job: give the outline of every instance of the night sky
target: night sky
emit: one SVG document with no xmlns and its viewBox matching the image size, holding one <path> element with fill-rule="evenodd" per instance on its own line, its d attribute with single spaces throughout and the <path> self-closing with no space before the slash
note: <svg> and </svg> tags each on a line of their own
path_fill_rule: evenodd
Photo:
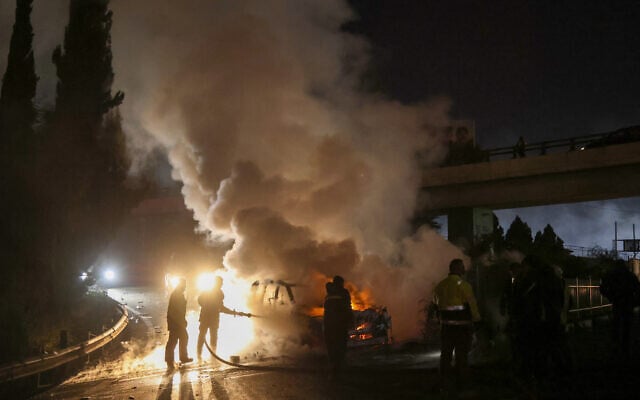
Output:
<svg viewBox="0 0 640 400">
<path fill-rule="evenodd" d="M 347 30 L 364 34 L 372 43 L 373 66 L 367 83 L 404 102 L 413 102 L 440 95 L 452 97 L 454 104 L 452 117 L 476 120 L 478 142 L 485 146 L 511 145 L 521 134 L 530 142 L 543 139 L 568 137 L 600 132 L 640 123 L 639 91 L 640 85 L 640 1 L 541 1 L 537 2 L 505 1 L 480 2 L 464 1 L 384 1 L 350 0 L 361 20 L 348 25 Z"/>
<path fill-rule="evenodd" d="M 484 2 L 462 1 L 412 1 L 350 0 L 360 18 L 344 27 L 349 31 L 365 35 L 371 42 L 372 65 L 363 83 L 366 87 L 383 91 L 387 96 L 408 103 L 420 101 L 435 96 L 447 96 L 453 100 L 452 118 L 475 120 L 477 143 L 486 148 L 513 145 L 521 134 L 528 142 L 605 132 L 640 123 L 640 1 L 498 1 Z M 636 233 L 640 238 L 640 198 L 497 211 L 501 223 L 506 229 L 516 215 L 520 215 L 536 232 L 549 222 L 567 244 L 610 248 L 614 234 L 614 221 L 618 220 L 620 237 L 632 238 L 632 223 L 638 224 Z"/>
<path fill-rule="evenodd" d="M 439 95 L 452 100 L 451 118 L 475 120 L 477 143 L 486 148 L 513 145 L 521 134 L 528 142 L 610 131 L 625 126 L 640 124 L 640 1 L 513 1 L 495 0 L 490 2 L 409 0 L 349 0 L 356 18 L 343 26 L 344 30 L 362 35 L 370 42 L 371 64 L 362 80 L 363 87 L 404 103 L 416 103 Z M 618 220 L 622 236 L 631 237 L 631 224 L 636 223 L 640 234 L 640 198 L 498 211 L 501 222 L 506 229 L 517 213 L 532 226 L 534 233 L 550 222 L 567 244 L 610 247 L 614 221 Z M 34 19 L 36 66 L 40 78 L 37 103 L 44 106 L 52 104 L 55 71 L 50 61 L 53 48 L 61 42 L 67 15 L 67 1 L 42 1 L 34 1 Z M 4 72 L 14 10 L 14 1 L 1 1 L 0 6 L 0 73 Z M 126 9 L 123 2 L 113 0 L 120 10 Z M 114 19 L 123 19 L 116 11 Z M 116 70 L 116 79 L 123 75 Z M 118 58 L 119 47 L 113 51 Z"/>
</svg>

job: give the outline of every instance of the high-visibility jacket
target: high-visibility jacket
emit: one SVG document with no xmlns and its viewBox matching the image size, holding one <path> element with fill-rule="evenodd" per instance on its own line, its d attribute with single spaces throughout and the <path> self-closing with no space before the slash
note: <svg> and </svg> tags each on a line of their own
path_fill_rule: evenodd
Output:
<svg viewBox="0 0 640 400">
<path fill-rule="evenodd" d="M 469 324 L 481 320 L 476 300 L 471 285 L 456 274 L 451 274 L 439 283 L 434 290 L 434 297 L 433 302 L 436 306 L 440 316 L 440 323 L 458 325 Z"/>
</svg>

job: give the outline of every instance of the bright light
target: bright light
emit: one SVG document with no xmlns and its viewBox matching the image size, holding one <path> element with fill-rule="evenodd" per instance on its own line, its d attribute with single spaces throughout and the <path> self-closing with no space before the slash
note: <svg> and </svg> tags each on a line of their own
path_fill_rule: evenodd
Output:
<svg viewBox="0 0 640 400">
<path fill-rule="evenodd" d="M 199 291 L 208 291 L 213 289 L 215 282 L 216 278 L 216 274 L 209 272 L 203 273 L 198 276 L 196 282 L 196 286 Z"/>
<path fill-rule="evenodd" d="M 104 278 L 109 281 L 113 281 L 115 279 L 116 275 L 114 270 L 112 269 L 108 269 L 104 271 Z"/>
<path fill-rule="evenodd" d="M 255 338 L 253 324 L 253 319 L 245 317 L 236 317 L 225 314 L 221 314 L 220 319 L 220 326 L 218 334 L 218 347 L 217 351 L 218 355 L 228 358 L 231 355 L 238 354 L 252 342 Z M 224 302 L 227 307 L 239 311 L 250 311 L 247 304 L 250 296 L 251 281 L 239 278 L 232 270 L 225 270 L 219 272 L 223 279 Z"/>
<path fill-rule="evenodd" d="M 88 276 L 87 272 L 82 272 L 80 276 L 80 278 L 83 282 L 84 281 L 88 278 Z"/>
<path fill-rule="evenodd" d="M 176 288 L 180 282 L 181 277 L 176 275 L 169 274 L 165 274 L 165 284 L 168 289 L 172 291 L 172 290 Z"/>
</svg>

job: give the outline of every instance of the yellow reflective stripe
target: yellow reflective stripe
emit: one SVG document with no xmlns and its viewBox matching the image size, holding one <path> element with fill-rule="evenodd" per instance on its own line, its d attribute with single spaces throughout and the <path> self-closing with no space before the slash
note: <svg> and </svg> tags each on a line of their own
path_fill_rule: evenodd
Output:
<svg viewBox="0 0 640 400">
<path fill-rule="evenodd" d="M 456 305 L 454 306 L 443 307 L 440 309 L 444 310 L 449 311 L 454 311 L 465 310 L 466 307 L 463 305 Z"/>
<path fill-rule="evenodd" d="M 442 320 L 441 323 L 447 325 L 468 325 L 472 324 L 472 321 L 466 320 Z"/>
</svg>

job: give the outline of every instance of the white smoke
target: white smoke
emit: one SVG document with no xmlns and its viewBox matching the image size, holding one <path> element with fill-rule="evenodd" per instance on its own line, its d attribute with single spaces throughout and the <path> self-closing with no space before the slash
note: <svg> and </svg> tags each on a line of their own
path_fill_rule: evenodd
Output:
<svg viewBox="0 0 640 400">
<path fill-rule="evenodd" d="M 421 175 L 415 164 L 416 151 L 427 149 L 426 156 L 435 162 L 445 156 L 439 132 L 448 124 L 448 101 L 440 99 L 410 107 L 356 90 L 360 73 L 367 60 L 367 44 L 362 39 L 339 31 L 342 24 L 354 16 L 343 1 L 249 1 L 245 2 L 192 0 L 178 3 L 114 1 L 113 46 L 117 88 L 129 93 L 123 113 L 135 144 L 146 138 L 166 151 L 173 168 L 173 177 L 182 182 L 185 202 L 204 231 L 214 238 L 236 240 L 224 259 L 225 265 L 252 279 L 273 278 L 302 283 L 314 288 L 301 296 L 305 302 L 321 303 L 323 284 L 318 278 L 340 274 L 359 289 L 370 289 L 375 301 L 390 308 L 397 338 L 417 334 L 420 300 L 428 295 L 433 282 L 445 274 L 449 259 L 461 254 L 439 236 L 426 230 L 411 238 L 407 223 L 413 212 Z M 403 265 L 390 265 L 390 260 L 400 258 Z"/>
<path fill-rule="evenodd" d="M 412 236 L 408 222 L 413 212 L 422 174 L 416 167 L 416 152 L 420 150 L 428 161 L 436 162 L 446 155 L 441 133 L 448 124 L 449 100 L 440 99 L 409 106 L 356 90 L 368 57 L 367 43 L 361 38 L 340 31 L 340 26 L 355 16 L 343 0 L 218 1 L 192 0 L 173 2 L 112 0 L 113 20 L 112 34 L 115 78 L 113 89 L 127 93 L 121 109 L 132 153 L 141 164 L 146 153 L 159 148 L 168 154 L 174 179 L 182 182 L 182 193 L 201 229 L 214 239 L 235 241 L 223 262 L 248 278 L 275 278 L 304 283 L 315 289 L 302 297 L 315 304 L 321 303 L 324 277 L 340 274 L 359 289 L 369 289 L 376 303 L 387 306 L 394 319 L 394 334 L 400 338 L 418 334 L 420 299 L 427 297 L 434 282 L 445 275 L 449 260 L 462 254 L 434 232 L 424 229 Z M 35 2 L 36 45 L 42 54 L 50 54 L 54 44 L 61 43 L 66 18 L 59 15 L 68 5 L 68 0 Z M 50 62 L 40 80 L 53 80 Z M 57 17 L 42 24 L 48 12 Z"/>
</svg>

